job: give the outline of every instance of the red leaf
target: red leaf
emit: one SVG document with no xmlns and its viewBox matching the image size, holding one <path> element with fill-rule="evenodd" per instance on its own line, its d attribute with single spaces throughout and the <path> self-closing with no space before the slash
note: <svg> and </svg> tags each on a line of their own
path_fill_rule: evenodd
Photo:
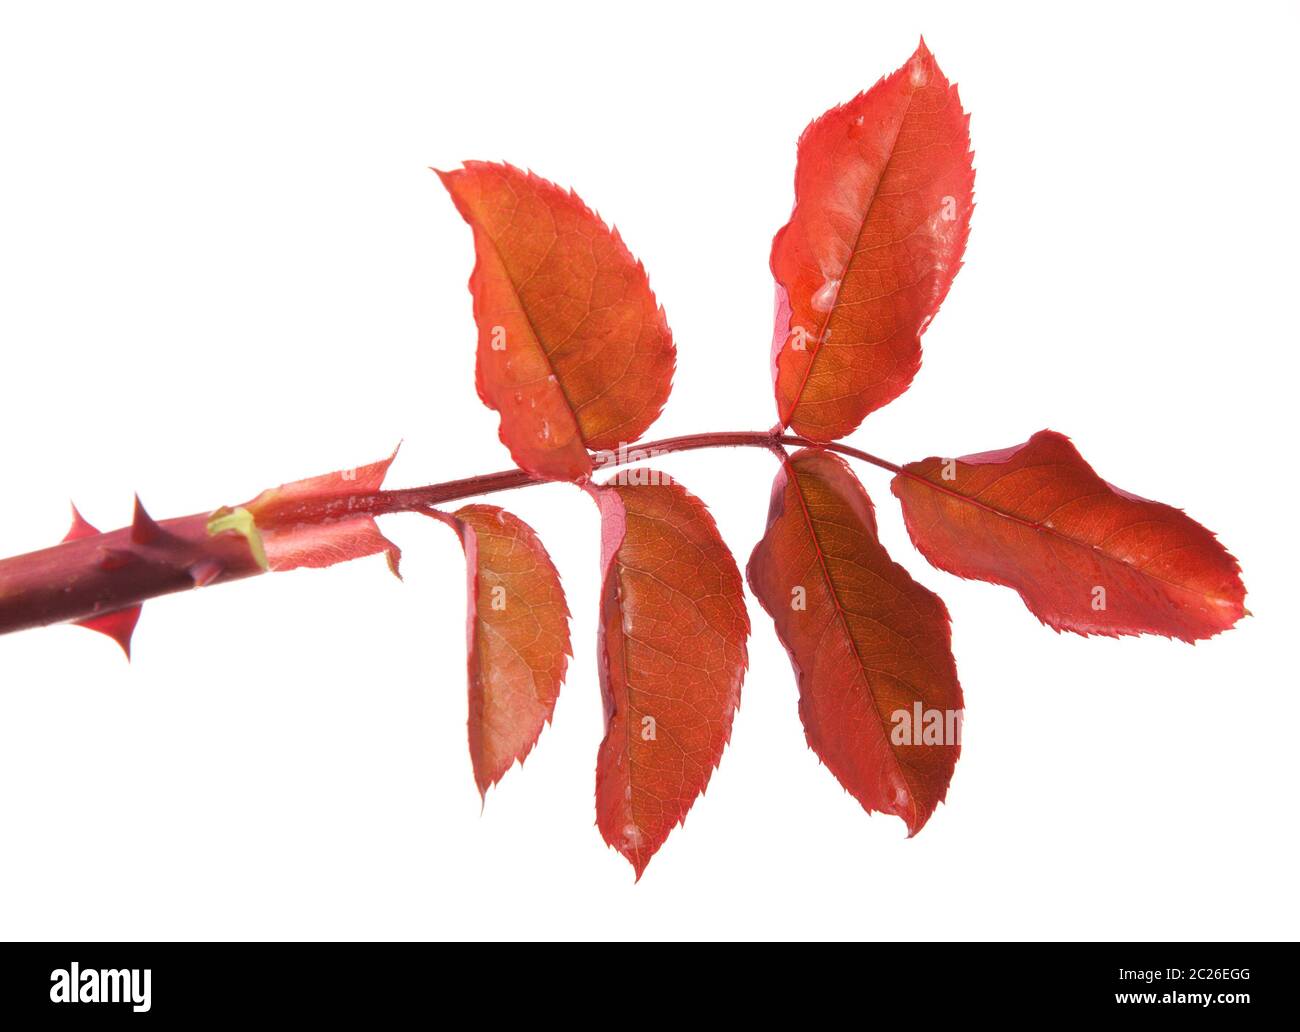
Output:
<svg viewBox="0 0 1300 1032">
<path fill-rule="evenodd" d="M 1114 636 L 1150 633 L 1192 641 L 1210 637 L 1234 625 L 1246 611 L 1239 566 L 1212 533 L 1175 508 L 1129 494 L 1102 481 L 1065 436 L 1045 429 L 1020 446 L 951 460 L 931 458 L 905 466 L 892 483 L 914 543 L 932 564 L 959 576 L 1005 585 L 1017 590 L 1032 613 L 1053 629 Z"/>
<path fill-rule="evenodd" d="M 777 314 L 773 345 L 774 379 L 780 423 L 813 440 L 830 441 L 851 433 L 867 415 L 906 391 L 921 363 L 920 337 L 946 295 L 960 264 L 968 233 L 974 176 L 966 115 L 957 95 L 922 42 L 907 64 L 863 94 L 821 116 L 807 128 L 799 141 L 795 205 L 790 221 L 774 238 L 770 264 L 777 283 Z"/>
<path fill-rule="evenodd" d="M 400 550 L 381 533 L 372 516 L 353 511 L 349 503 L 355 495 L 379 490 L 396 453 L 386 459 L 362 467 L 330 473 L 268 489 L 240 508 L 253 516 L 270 570 L 279 572 L 302 567 L 318 568 L 382 552 L 386 554 L 391 571 L 399 576 Z M 232 512 L 224 509 L 213 514 L 216 520 Z"/>
<path fill-rule="evenodd" d="M 803 450 L 786 461 L 774 484 L 766 533 L 754 550 L 746 572 L 750 586 L 772 618 L 794 666 L 800 694 L 799 709 L 808 743 L 845 788 L 868 810 L 898 815 L 915 835 L 945 796 L 959 754 L 962 695 L 951 651 L 949 615 L 942 601 L 891 560 L 878 540 L 873 505 L 852 471 L 837 457 L 819 450 Z"/>
<path fill-rule="evenodd" d="M 480 795 L 501 779 L 517 759 L 522 764 L 551 718 L 571 652 L 567 607 L 557 571 L 532 528 L 512 514 L 492 505 L 474 504 L 459 509 L 454 515 L 431 513 L 457 531 L 466 555 L 468 571 L 468 617 L 467 622 L 470 754 Z"/>
<path fill-rule="evenodd" d="M 630 860 L 639 878 L 649 861 L 705 788 L 729 739 L 747 660 L 746 643 L 749 627 L 739 572 L 703 503 L 661 473 L 637 469 L 637 485 L 610 483 L 592 490 L 601 508 L 603 581 L 599 646 L 600 673 L 607 731 L 599 751 L 596 782 L 597 822 L 605 841 Z"/>
<path fill-rule="evenodd" d="M 463 170 L 438 173 L 460 212 L 473 229 L 477 259 L 470 282 L 478 331 L 477 386 L 481 399 L 501 415 L 500 436 L 519 466 L 535 475 L 576 481 L 590 476 L 593 467 L 587 449 L 613 449 L 636 440 L 658 416 L 670 391 L 675 355 L 671 334 L 640 263 L 630 254 L 616 230 L 611 230 L 574 195 L 535 175 L 504 164 L 467 162 Z"/>
</svg>

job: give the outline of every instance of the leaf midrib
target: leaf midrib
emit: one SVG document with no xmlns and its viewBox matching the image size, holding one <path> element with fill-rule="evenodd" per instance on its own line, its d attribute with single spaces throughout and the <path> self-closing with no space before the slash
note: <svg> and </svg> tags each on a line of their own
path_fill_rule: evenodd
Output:
<svg viewBox="0 0 1300 1032">
<path fill-rule="evenodd" d="M 520 286 L 515 280 L 510 271 L 509 266 L 496 240 L 484 227 L 483 232 L 496 256 L 505 277 L 518 304 L 518 309 L 528 327 L 536 347 L 542 355 L 547 367 L 554 378 L 554 384 L 562 396 L 573 423 L 579 439 L 586 448 L 586 442 L 574 403 L 566 388 L 562 377 L 544 343 L 543 337 L 538 330 L 520 292 Z M 553 239 L 541 261 L 545 261 L 558 240 L 558 231 L 555 226 L 554 216 L 547 206 L 547 213 L 552 222 Z"/>
<path fill-rule="evenodd" d="M 836 291 L 835 299 L 828 309 L 821 323 L 816 340 L 816 345 L 795 395 L 794 405 L 791 410 L 791 420 L 801 403 L 813 370 L 823 349 L 823 337 L 835 312 L 839 307 L 840 292 L 852 266 L 853 260 L 859 252 L 859 246 L 867 223 L 879 196 L 880 188 L 888 173 L 895 155 L 898 141 L 909 113 L 916 90 L 908 93 L 902 114 L 888 148 L 888 155 L 873 187 L 870 200 L 867 205 L 859 225 L 848 260 L 841 275 L 840 284 Z"/>
<path fill-rule="evenodd" d="M 817 558 L 818 563 L 844 633 L 851 647 L 872 707 L 880 726 L 882 741 L 886 746 L 888 753 L 908 787 L 913 820 L 918 812 L 916 789 L 907 775 L 908 768 L 894 750 L 888 738 L 884 717 L 880 710 L 868 667 L 861 653 L 844 609 L 840 601 L 838 590 L 827 565 L 824 552 L 796 470 L 790 460 L 785 460 Z M 907 820 L 909 830 L 912 822 Z"/>
<path fill-rule="evenodd" d="M 905 468 L 897 474 L 927 486 L 934 490 L 1031 530 L 1057 539 L 1082 550 L 1089 550 L 1107 560 L 1132 571 L 1137 575 L 1197 597 L 1225 604 L 1235 604 L 1234 600 L 1205 592 L 1181 583 L 1164 578 L 1110 552 L 1097 545 L 1093 545 L 1064 533 L 1054 527 L 1010 513 L 996 506 L 939 484 L 928 478 L 911 472 Z M 1112 495 L 1114 490 L 1105 485 Z M 1060 462 L 1051 465 L 1066 465 Z M 1018 472 L 1031 467 L 1022 467 Z"/>
</svg>

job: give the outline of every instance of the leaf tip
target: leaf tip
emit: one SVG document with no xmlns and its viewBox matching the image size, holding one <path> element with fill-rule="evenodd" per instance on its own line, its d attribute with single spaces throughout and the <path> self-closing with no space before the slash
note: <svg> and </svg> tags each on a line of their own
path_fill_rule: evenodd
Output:
<svg viewBox="0 0 1300 1032">
<path fill-rule="evenodd" d="M 651 849 L 647 852 L 640 847 L 639 843 L 631 843 L 626 846 L 612 843 L 610 844 L 627 860 L 634 870 L 634 884 L 639 883 L 656 851 L 657 847 Z"/>
<path fill-rule="evenodd" d="M 385 552 L 385 557 L 388 569 L 397 580 L 404 582 L 404 578 L 400 569 L 400 565 L 402 556 L 401 549 L 390 540 L 388 542 L 390 546 Z"/>
</svg>

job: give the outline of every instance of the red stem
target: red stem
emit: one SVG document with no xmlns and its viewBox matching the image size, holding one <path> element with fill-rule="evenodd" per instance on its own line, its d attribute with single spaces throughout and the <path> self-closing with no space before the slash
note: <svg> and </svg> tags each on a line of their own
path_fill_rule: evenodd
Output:
<svg viewBox="0 0 1300 1032">
<path fill-rule="evenodd" d="M 899 466 L 869 453 L 840 443 L 817 443 L 800 436 L 770 432 L 720 432 L 678 436 L 628 447 L 620 452 L 596 453 L 598 470 L 644 461 L 662 454 L 721 447 L 759 447 L 771 449 L 779 446 L 818 447 L 866 462 L 896 474 L 902 472 Z M 418 511 L 468 497 L 484 495 L 548 481 L 533 477 L 518 468 L 424 487 L 380 491 L 370 496 L 361 495 L 350 498 L 347 511 L 378 514 Z"/>
<path fill-rule="evenodd" d="M 250 576 L 263 571 L 244 541 L 236 536 L 207 534 L 208 513 L 155 523 L 138 511 L 132 527 L 100 535 L 85 526 L 79 537 L 40 551 L 0 560 L 0 634 L 63 621 L 101 621 L 106 614 L 121 612 L 159 595 Z M 422 487 L 343 494 L 317 501 L 308 501 L 279 515 L 297 525 L 320 525 L 349 516 L 426 511 L 452 501 L 545 482 L 518 468 Z M 820 444 L 775 430 L 766 432 L 725 432 L 679 436 L 593 456 L 599 472 L 669 453 L 719 447 L 760 447 L 779 452 L 782 446 L 819 446 L 899 474 L 897 465 L 841 443 Z M 109 630 L 126 648 L 133 619 L 125 630 Z"/>
</svg>

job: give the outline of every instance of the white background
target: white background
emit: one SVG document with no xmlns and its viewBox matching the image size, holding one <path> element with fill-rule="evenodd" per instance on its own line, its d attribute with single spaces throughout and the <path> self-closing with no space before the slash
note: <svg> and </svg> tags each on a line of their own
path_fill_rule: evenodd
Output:
<svg viewBox="0 0 1300 1032">
<path fill-rule="evenodd" d="M 757 604 L 743 702 L 720 771 L 639 884 L 594 828 L 594 759 L 603 728 L 594 656 L 598 559 L 596 507 L 570 486 L 548 486 L 497 498 L 539 530 L 566 581 L 576 654 L 550 730 L 480 809 L 465 744 L 463 557 L 452 533 L 416 516 L 388 522 L 407 555 L 402 585 L 375 559 L 244 582 L 146 605 L 130 666 L 107 638 L 70 627 L 0 638 L 0 934 L 7 938 L 449 937 L 1292 938 L 1297 934 L 1295 449 L 1297 170 L 1294 9 L 1240 3 L 1212 15 L 1114 5 L 1006 7 L 803 3 L 723 5 L 6 5 L 0 19 L 0 445 L 5 459 L 0 554 L 43 548 L 64 534 L 69 496 L 102 528 L 125 523 L 134 490 L 159 518 L 242 502 L 267 485 L 377 459 L 406 439 L 389 485 L 424 484 L 510 465 L 472 385 L 471 236 L 427 166 L 505 158 L 574 188 L 617 226 L 648 269 L 680 347 L 674 395 L 652 435 L 771 426 L 769 238 L 789 214 L 796 137 L 807 122 L 907 60 L 921 31 L 972 112 L 977 203 L 966 266 L 925 340 L 926 361 L 911 391 L 867 421 L 851 442 L 900 461 L 1011 446 L 1046 425 L 1067 433 L 1110 482 L 1188 509 L 1243 561 L 1253 619 L 1195 648 L 1161 639 L 1087 640 L 1040 627 L 1011 591 L 946 576 L 911 552 L 883 474 L 863 469 L 893 555 L 948 602 L 967 707 L 964 748 L 946 803 L 913 841 L 897 819 L 865 815 L 804 745 L 789 662 Z M 773 462 L 759 451 L 671 456 L 662 466 L 708 501 L 742 564 L 763 528 Z"/>
</svg>

